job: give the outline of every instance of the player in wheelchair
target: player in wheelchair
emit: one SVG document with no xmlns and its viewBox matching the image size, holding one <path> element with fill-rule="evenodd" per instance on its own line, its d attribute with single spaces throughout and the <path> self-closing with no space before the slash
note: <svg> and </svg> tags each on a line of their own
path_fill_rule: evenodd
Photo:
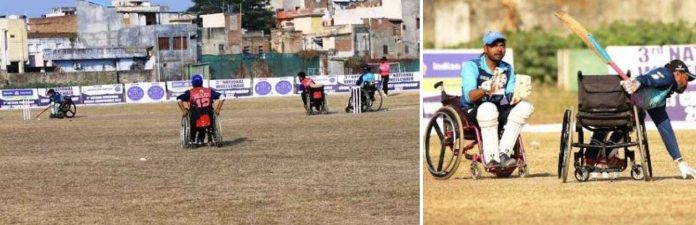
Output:
<svg viewBox="0 0 696 225">
<path fill-rule="evenodd" d="M 529 86 L 516 88 L 517 77 L 511 65 L 502 60 L 505 54 L 505 38 L 499 32 L 488 32 L 483 36 L 484 53 L 477 57 L 464 63 L 461 72 L 463 97 L 447 95 L 444 90 L 442 82 L 437 83 L 435 88 L 442 87 L 442 102 L 444 106 L 437 111 L 430 121 L 426 128 L 425 141 L 425 160 L 431 174 L 437 178 L 447 178 L 453 175 L 459 163 L 459 157 L 478 145 L 481 154 L 465 155 L 472 160 L 471 169 L 474 180 L 481 176 L 476 162 L 482 162 L 486 171 L 493 173 L 499 177 L 507 177 L 518 167 L 521 176 L 526 176 L 527 172 L 526 155 L 519 133 L 535 109 L 532 104 L 523 100 L 530 92 Z"/>
<path fill-rule="evenodd" d="M 222 143 L 222 136 L 219 115 L 224 102 L 222 98 L 214 109 L 214 100 L 220 99 L 221 94 L 210 88 L 202 87 L 203 79 L 201 75 L 195 74 L 191 80 L 193 88 L 185 92 L 177 97 L 179 107 L 183 113 L 182 118 L 182 122 L 181 139 L 183 148 L 196 147 L 204 145 L 206 134 L 208 138 L 208 144 L 220 147 Z M 188 103 L 185 106 L 184 102 Z"/>
<path fill-rule="evenodd" d="M 462 80 L 462 92 L 464 96 L 461 100 L 462 105 L 469 113 L 470 119 L 480 127 L 485 164 L 493 166 L 510 167 L 516 165 L 517 161 L 513 156 L 513 149 L 523 126 L 534 111 L 532 104 L 524 100 L 519 96 L 514 96 L 516 76 L 512 66 L 502 60 L 505 54 L 505 37 L 497 32 L 488 32 L 484 37 L 484 52 L 480 57 L 472 59 L 464 64 L 461 72 Z"/>
<path fill-rule="evenodd" d="M 312 115 L 316 113 L 323 113 L 328 114 L 328 106 L 326 96 L 324 89 L 324 85 L 320 84 L 317 84 L 303 72 L 298 72 L 298 78 L 300 82 L 299 89 L 301 96 L 307 115 Z"/>
<path fill-rule="evenodd" d="M 76 113 L 76 107 L 72 100 L 70 96 L 66 96 L 64 97 L 53 89 L 49 89 L 46 93 L 49 99 L 49 104 L 48 108 L 52 109 L 49 118 L 56 118 L 61 119 L 65 117 L 69 118 L 73 118 Z"/>
<path fill-rule="evenodd" d="M 361 75 L 356 82 L 356 86 L 361 87 L 360 97 L 361 103 L 361 108 L 363 112 L 368 111 L 377 111 L 381 109 L 382 103 L 382 96 L 377 87 L 375 78 L 375 74 L 371 73 L 370 68 L 366 63 L 361 66 L 362 71 Z M 354 108 L 352 99 L 355 97 L 352 93 L 345 110 L 347 112 L 351 112 Z"/>
</svg>

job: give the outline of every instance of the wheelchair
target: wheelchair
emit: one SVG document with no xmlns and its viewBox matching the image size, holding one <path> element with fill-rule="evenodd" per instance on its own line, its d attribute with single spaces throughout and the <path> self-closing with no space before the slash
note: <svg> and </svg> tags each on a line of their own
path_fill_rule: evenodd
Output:
<svg viewBox="0 0 696 225">
<path fill-rule="evenodd" d="M 483 152 L 480 128 L 471 121 L 468 113 L 461 106 L 459 96 L 448 95 L 443 88 L 443 82 L 441 81 L 435 84 L 435 88 L 441 88 L 441 102 L 443 106 L 437 110 L 427 124 L 424 139 L 424 160 L 429 173 L 437 179 L 448 179 L 455 173 L 463 157 L 471 161 L 470 167 L 472 179 L 478 179 L 482 176 L 482 171 L 477 164 L 483 164 L 483 169 L 488 172 L 500 178 L 510 177 L 517 168 L 520 177 L 526 177 L 528 174 L 528 168 L 527 159 L 521 136 L 519 136 L 514 148 L 514 154 L 510 157 L 517 160 L 517 165 L 509 167 L 500 167 L 485 165 L 483 158 Z M 478 152 L 468 152 L 478 146 Z"/>
<path fill-rule="evenodd" d="M 319 113 L 328 114 L 329 112 L 328 103 L 324 89 L 324 85 L 319 84 L 309 85 L 307 92 L 305 95 L 305 106 L 306 114 L 308 115 L 321 114 Z"/>
<path fill-rule="evenodd" d="M 211 111 L 211 126 L 206 129 L 207 144 L 211 146 L 222 147 L 223 139 L 222 135 L 221 116 Z M 180 139 L 181 137 L 181 148 L 185 149 L 192 148 L 196 147 L 195 143 L 191 142 L 191 138 L 193 134 L 191 132 L 191 122 L 192 116 L 190 108 L 189 113 L 181 118 Z"/>
<path fill-rule="evenodd" d="M 586 182 L 593 172 L 601 173 L 622 172 L 630 166 L 632 179 L 649 181 L 652 176 L 652 168 L 644 119 L 645 113 L 630 102 L 629 97 L 619 84 L 620 78 L 615 75 L 598 75 L 592 76 L 584 75 L 578 70 L 578 112 L 573 119 L 572 109 L 565 109 L 561 133 L 558 167 L 558 178 L 566 183 L 569 167 L 572 163 L 576 180 L 580 182 Z M 595 132 L 623 132 L 623 138 L 622 143 L 615 143 L 595 142 L 585 143 L 584 131 Z M 620 153 L 615 155 L 620 161 L 614 165 L 610 165 L 606 150 L 623 149 L 623 159 Z M 589 149 L 600 150 L 594 159 L 587 154 Z M 637 147 L 642 160 L 637 160 L 631 147 Z M 598 159 L 608 163 L 587 163 Z M 635 139 L 631 138 L 631 133 L 635 134 Z M 574 133 L 577 133 L 577 137 L 574 141 Z"/>
<path fill-rule="evenodd" d="M 64 100 L 59 107 L 56 116 L 56 118 L 62 119 L 63 118 L 71 118 L 75 117 L 76 113 L 76 106 L 71 97 L 69 96 L 64 96 Z"/>
<path fill-rule="evenodd" d="M 361 106 L 362 112 L 372 112 L 381 110 L 382 106 L 383 97 L 382 93 L 379 89 L 375 83 L 371 82 L 370 83 L 363 85 L 361 89 Z M 346 107 L 344 112 L 348 113 L 352 112 L 354 108 L 353 103 L 353 98 L 355 97 L 352 93 L 349 99 Z"/>
</svg>

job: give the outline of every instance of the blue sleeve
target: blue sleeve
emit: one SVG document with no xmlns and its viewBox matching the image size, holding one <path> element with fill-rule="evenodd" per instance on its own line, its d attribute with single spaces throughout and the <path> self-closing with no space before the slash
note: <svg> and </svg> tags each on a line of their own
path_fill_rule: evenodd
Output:
<svg viewBox="0 0 696 225">
<path fill-rule="evenodd" d="M 186 91 L 182 94 L 177 97 L 177 100 L 185 101 L 189 101 L 190 99 L 190 91 L 188 90 Z"/>
<path fill-rule="evenodd" d="M 663 87 L 667 87 L 671 86 L 676 82 L 672 73 L 668 69 L 662 68 L 658 68 L 650 71 L 646 74 L 636 77 L 636 80 L 640 82 L 642 87 L 653 87 L 658 88 Z"/>
<path fill-rule="evenodd" d="M 212 99 L 216 100 L 220 99 L 221 95 L 222 94 L 214 90 L 212 90 Z"/>
<path fill-rule="evenodd" d="M 364 74 L 362 75 L 358 78 L 358 79 L 356 83 L 356 85 L 361 85 L 363 82 L 363 78 Z"/>
<path fill-rule="evenodd" d="M 305 90 L 305 88 L 303 84 L 301 82 L 298 87 L 298 90 L 304 92 Z"/>
<path fill-rule="evenodd" d="M 512 66 L 509 67 L 509 68 L 507 84 L 506 83 L 505 94 L 509 100 L 510 99 L 511 99 L 514 93 L 514 92 L 516 85 L 516 75 L 514 70 Z"/>
<path fill-rule="evenodd" d="M 468 62 L 463 63 L 461 73 L 460 73 L 462 84 L 461 82 L 462 92 L 463 98 L 461 98 L 465 106 L 471 104 L 469 97 L 469 92 L 477 88 L 478 69 L 475 63 L 471 61 L 466 61 Z"/>
</svg>

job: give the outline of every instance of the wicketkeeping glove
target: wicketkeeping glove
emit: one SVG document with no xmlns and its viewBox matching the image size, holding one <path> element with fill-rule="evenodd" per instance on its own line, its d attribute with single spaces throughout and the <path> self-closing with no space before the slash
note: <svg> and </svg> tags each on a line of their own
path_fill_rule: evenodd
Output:
<svg viewBox="0 0 696 225">
<path fill-rule="evenodd" d="M 633 93 L 639 89 L 641 85 L 641 83 L 633 78 L 632 78 L 628 80 L 620 81 L 620 84 L 623 88 L 628 94 L 632 94 Z"/>
</svg>

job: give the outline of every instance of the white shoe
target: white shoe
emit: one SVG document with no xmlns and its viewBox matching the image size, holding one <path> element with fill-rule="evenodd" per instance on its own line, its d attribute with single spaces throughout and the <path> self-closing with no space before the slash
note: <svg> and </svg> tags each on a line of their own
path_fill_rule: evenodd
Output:
<svg viewBox="0 0 696 225">
<path fill-rule="evenodd" d="M 687 179 L 688 176 L 691 176 L 692 178 L 696 178 L 696 170 L 688 166 L 688 165 L 685 161 L 681 160 L 679 160 L 678 163 L 678 167 L 680 171 L 681 175 L 683 179 Z"/>
</svg>

